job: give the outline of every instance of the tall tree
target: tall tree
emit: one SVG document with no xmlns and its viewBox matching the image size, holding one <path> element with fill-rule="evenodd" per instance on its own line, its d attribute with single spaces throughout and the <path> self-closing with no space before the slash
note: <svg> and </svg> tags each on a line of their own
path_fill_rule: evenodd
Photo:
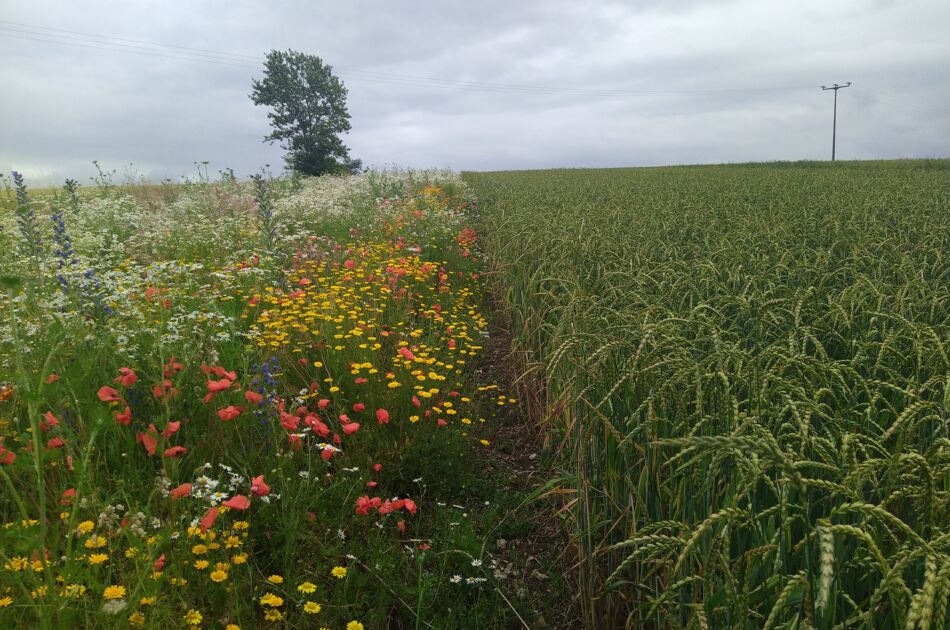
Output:
<svg viewBox="0 0 950 630">
<path fill-rule="evenodd" d="M 350 130 L 350 117 L 346 107 L 347 90 L 339 78 L 333 75 L 332 68 L 316 56 L 289 50 L 285 52 L 273 50 L 266 55 L 263 80 L 253 80 L 251 98 L 255 105 L 263 105 L 272 108 L 268 115 L 273 131 L 263 139 L 271 143 L 279 141 L 287 152 L 285 159 L 291 170 L 310 175 L 359 171 L 361 161 L 352 159 L 340 136 Z"/>
</svg>

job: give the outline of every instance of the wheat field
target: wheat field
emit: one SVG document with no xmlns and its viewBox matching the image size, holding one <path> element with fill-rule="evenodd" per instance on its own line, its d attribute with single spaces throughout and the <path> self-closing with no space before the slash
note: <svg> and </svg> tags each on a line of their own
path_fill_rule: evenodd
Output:
<svg viewBox="0 0 950 630">
<path fill-rule="evenodd" d="M 535 410 L 561 463 L 560 494 L 566 496 L 579 556 L 580 601 L 588 625 L 601 627 L 752 628 L 945 628 L 950 590 L 950 227 L 947 160 L 830 163 L 805 163 L 630 169 L 470 173 L 464 178 L 478 196 L 498 297 L 511 314 L 516 353 L 523 357 L 524 382 L 534 385 Z"/>
</svg>

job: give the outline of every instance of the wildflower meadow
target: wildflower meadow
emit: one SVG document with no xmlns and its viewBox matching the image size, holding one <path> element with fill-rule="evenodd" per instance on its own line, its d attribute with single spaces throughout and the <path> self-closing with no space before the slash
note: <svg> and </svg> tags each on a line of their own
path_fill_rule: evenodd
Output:
<svg viewBox="0 0 950 630">
<path fill-rule="evenodd" d="M 393 171 L 303 180 L 262 175 L 242 182 L 226 171 L 213 181 L 203 172 L 183 184 L 112 183 L 108 172 L 93 185 L 32 191 L 18 172 L 6 179 L 2 221 L 0 356 L 0 627 L 367 628 L 517 627 L 538 610 L 532 594 L 512 581 L 512 559 L 498 558 L 496 540 L 520 522 L 510 515 L 525 493 L 509 494 L 489 467 L 498 418 L 519 403 L 484 365 L 492 335 L 479 234 L 473 223 L 474 200 L 454 173 Z"/>
</svg>

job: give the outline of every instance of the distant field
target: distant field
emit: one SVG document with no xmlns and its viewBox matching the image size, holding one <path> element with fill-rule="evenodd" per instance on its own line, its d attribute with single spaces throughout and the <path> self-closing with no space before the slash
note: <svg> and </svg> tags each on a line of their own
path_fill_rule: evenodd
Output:
<svg viewBox="0 0 950 630">
<path fill-rule="evenodd" d="M 950 213 L 948 209 L 948 160 L 842 163 L 792 163 L 662 168 L 471 173 L 463 177 L 478 196 L 497 287 L 512 315 L 516 346 L 526 353 L 531 384 L 547 387 L 534 401 L 539 418 L 550 418 L 550 445 L 559 449 L 580 553 L 582 603 L 591 626 L 726 628 L 739 627 L 946 627 L 950 580 Z"/>
</svg>

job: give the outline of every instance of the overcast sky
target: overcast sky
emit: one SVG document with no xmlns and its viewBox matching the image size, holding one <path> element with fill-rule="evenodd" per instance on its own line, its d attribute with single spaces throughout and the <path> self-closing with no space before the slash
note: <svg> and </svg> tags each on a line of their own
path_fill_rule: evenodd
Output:
<svg viewBox="0 0 950 630">
<path fill-rule="evenodd" d="M 838 159 L 950 156 L 950 3 L 946 0 L 650 0 L 623 2 L 536 1 L 416 2 L 208 1 L 193 2 L 32 0 L 0 6 L 0 170 L 22 170 L 33 182 L 60 181 L 69 176 L 88 184 L 94 158 L 106 167 L 158 179 L 194 173 L 194 161 L 209 161 L 210 173 L 230 166 L 243 177 L 266 163 L 280 167 L 282 150 L 261 140 L 269 131 L 265 108 L 255 107 L 248 97 L 252 78 L 260 78 L 263 57 L 268 49 L 292 49 L 317 55 L 333 66 L 347 86 L 353 130 L 344 138 L 353 155 L 374 166 L 448 167 L 461 170 L 646 165 L 829 158 L 833 95 L 819 86 L 852 81 L 854 85 L 838 92 Z"/>
</svg>

